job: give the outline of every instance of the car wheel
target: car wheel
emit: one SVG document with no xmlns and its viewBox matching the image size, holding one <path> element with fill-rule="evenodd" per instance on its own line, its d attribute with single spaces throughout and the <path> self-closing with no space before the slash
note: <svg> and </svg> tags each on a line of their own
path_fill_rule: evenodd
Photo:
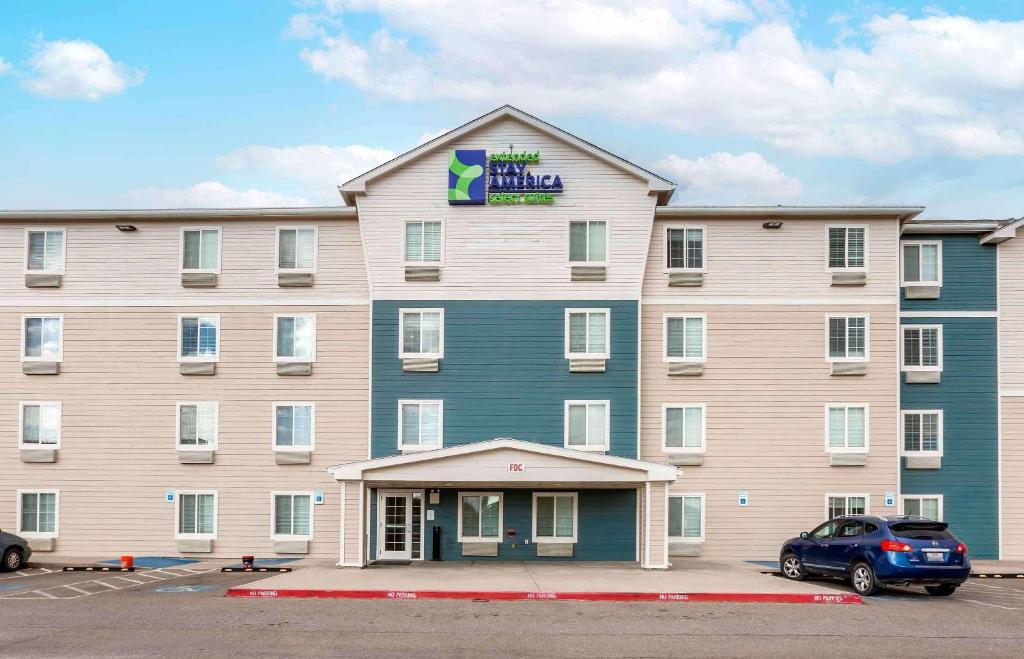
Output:
<svg viewBox="0 0 1024 659">
<path fill-rule="evenodd" d="M 4 571 L 15 571 L 21 568 L 23 559 L 21 551 L 16 548 L 11 548 L 3 555 L 2 567 Z"/>
<path fill-rule="evenodd" d="M 936 596 L 950 596 L 955 592 L 958 586 L 954 584 L 942 584 L 935 586 L 926 586 L 925 589 L 929 594 Z"/>
<path fill-rule="evenodd" d="M 859 595 L 868 596 L 875 594 L 882 589 L 877 582 L 873 569 L 866 563 L 861 562 L 854 565 L 851 574 L 851 583 L 853 588 Z"/>
<path fill-rule="evenodd" d="M 784 555 L 780 563 L 780 566 L 783 576 L 791 580 L 800 581 L 806 579 L 807 573 L 803 566 L 802 561 L 798 558 L 796 554 L 790 552 Z"/>
</svg>

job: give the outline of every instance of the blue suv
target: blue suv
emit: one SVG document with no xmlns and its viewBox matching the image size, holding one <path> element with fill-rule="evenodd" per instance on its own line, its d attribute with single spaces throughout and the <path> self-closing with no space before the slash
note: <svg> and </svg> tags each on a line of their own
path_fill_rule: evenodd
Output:
<svg viewBox="0 0 1024 659">
<path fill-rule="evenodd" d="M 949 532 L 947 524 L 919 517 L 855 515 L 836 518 L 785 542 L 780 553 L 780 565 L 783 576 L 792 580 L 802 580 L 811 575 L 849 579 L 855 591 L 861 595 L 873 595 L 887 585 L 922 585 L 932 595 L 949 596 L 969 577 L 971 568 L 966 545 Z"/>
</svg>

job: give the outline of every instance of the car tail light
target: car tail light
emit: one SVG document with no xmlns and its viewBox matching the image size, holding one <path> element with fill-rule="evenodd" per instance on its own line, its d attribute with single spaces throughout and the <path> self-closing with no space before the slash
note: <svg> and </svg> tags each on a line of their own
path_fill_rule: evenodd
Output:
<svg viewBox="0 0 1024 659">
<path fill-rule="evenodd" d="M 963 543 L 959 543 L 956 547 L 956 552 L 962 554 L 967 554 L 968 550 L 968 546 Z"/>
<path fill-rule="evenodd" d="M 902 552 L 914 552 L 913 548 L 907 544 L 901 542 L 890 540 L 882 540 L 881 544 L 881 548 L 883 551 Z"/>
</svg>

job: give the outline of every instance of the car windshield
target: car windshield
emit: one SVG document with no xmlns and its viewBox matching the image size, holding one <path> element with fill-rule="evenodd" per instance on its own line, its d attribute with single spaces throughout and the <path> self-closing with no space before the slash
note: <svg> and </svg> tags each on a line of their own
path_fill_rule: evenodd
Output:
<svg viewBox="0 0 1024 659">
<path fill-rule="evenodd" d="M 890 529 L 896 537 L 906 540 L 951 540 L 955 538 L 947 529 L 946 524 L 933 522 L 903 522 L 895 524 L 891 524 Z"/>
</svg>

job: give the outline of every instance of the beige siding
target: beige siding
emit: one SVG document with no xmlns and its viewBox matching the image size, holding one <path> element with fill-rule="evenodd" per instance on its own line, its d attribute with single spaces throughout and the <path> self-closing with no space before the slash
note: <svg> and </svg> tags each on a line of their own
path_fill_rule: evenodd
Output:
<svg viewBox="0 0 1024 659">
<path fill-rule="evenodd" d="M 448 206 L 447 197 L 448 148 L 435 149 L 406 166 L 367 186 L 367 194 L 357 201 L 375 299 L 488 299 L 501 298 L 594 299 L 633 299 L 639 293 L 655 198 L 647 194 L 647 183 L 513 119 L 504 119 L 486 126 L 460 140 L 451 148 L 468 149 L 507 150 L 510 143 L 518 150 L 541 150 L 541 162 L 530 169 L 536 173 L 560 174 L 566 190 L 552 205 L 482 206 Z M 571 282 L 568 255 L 568 222 L 579 219 L 607 220 L 610 229 L 608 281 L 595 283 Z M 441 282 L 404 282 L 404 221 L 411 219 L 444 220 L 445 239 Z"/>
<path fill-rule="evenodd" d="M 670 487 L 672 493 L 705 493 L 706 500 L 705 556 L 772 559 L 783 540 L 820 522 L 825 515 L 825 493 L 869 494 L 872 513 L 897 512 L 883 507 L 884 493 L 897 491 L 897 319 L 895 306 L 836 307 L 651 305 L 643 306 L 642 335 L 642 361 L 641 458 L 654 461 L 667 460 L 661 445 L 662 403 L 706 403 L 707 449 L 702 466 L 683 466 L 681 477 Z M 662 326 L 664 313 L 682 311 L 707 314 L 707 361 L 703 376 L 669 377 L 662 359 Z M 825 448 L 825 404 L 834 402 L 869 404 L 869 454 L 866 467 L 831 467 Z M 865 312 L 870 315 L 870 363 L 867 376 L 833 377 L 826 359 L 826 313 Z M 749 506 L 741 508 L 736 504 L 739 491 L 749 492 Z"/>
<path fill-rule="evenodd" d="M 652 236 L 643 291 L 645 298 L 670 296 L 688 299 L 708 297 L 759 298 L 772 297 L 810 300 L 873 296 L 890 298 L 896 304 L 898 269 L 898 225 L 891 220 L 826 219 L 800 218 L 786 219 L 782 228 L 774 230 L 762 229 L 763 219 L 680 218 L 656 220 Z M 668 276 L 665 271 L 666 226 L 698 225 L 706 227 L 706 270 L 703 287 L 673 288 L 668 286 Z M 867 284 L 862 287 L 831 287 L 831 275 L 827 270 L 827 230 L 829 226 L 868 226 L 868 261 Z"/>
<path fill-rule="evenodd" d="M 667 567 L 667 508 L 668 484 L 661 482 L 651 482 L 650 487 L 650 513 L 647 519 L 650 526 L 648 563 L 647 567 L 658 569 Z"/>
<path fill-rule="evenodd" d="M 223 306 L 46 308 L 64 314 L 64 358 L 60 376 L 30 376 L 20 373 L 18 328 L 25 308 L 7 307 L 0 310 L 0 365 L 7 382 L 0 394 L 0 522 L 2 528 L 16 528 L 15 491 L 20 488 L 59 488 L 60 514 L 56 556 L 177 555 L 174 533 L 174 505 L 164 501 L 166 490 L 215 489 L 219 494 L 219 524 L 214 556 L 235 557 L 245 553 L 272 556 L 270 502 L 271 491 L 324 491 L 326 504 L 314 507 L 313 556 L 336 559 L 339 551 L 340 489 L 325 470 L 332 464 L 366 458 L 368 403 L 368 305 L 319 307 Z M 317 313 L 317 358 L 312 377 L 277 376 L 273 359 L 273 314 L 282 311 Z M 177 314 L 188 311 L 221 314 L 221 356 L 216 376 L 181 376 L 176 358 Z M 62 446 L 56 464 L 23 464 L 18 453 L 18 403 L 24 400 L 55 400 L 63 403 Z M 316 406 L 315 450 L 310 465 L 276 465 L 272 449 L 273 401 L 313 401 Z M 214 464 L 179 464 L 175 448 L 176 406 L 177 401 L 219 401 L 219 439 Z"/>
<path fill-rule="evenodd" d="M 1002 439 L 1001 456 L 1001 477 L 1002 489 L 1001 512 L 1002 548 L 1001 559 L 1006 560 L 1024 560 L 1024 396 L 1004 397 L 1002 399 L 1001 435 Z"/>
<path fill-rule="evenodd" d="M 1020 236 L 999 245 L 998 260 L 999 330 L 1000 380 L 1002 389 L 1018 392 L 1024 391 L 1024 230 L 1020 230 Z"/>
<path fill-rule="evenodd" d="M 343 564 L 352 565 L 360 564 L 360 542 L 363 525 L 360 507 L 360 494 L 364 486 L 361 481 L 349 481 L 341 484 L 344 501 L 343 521 L 344 525 L 343 535 L 344 541 L 342 560 Z"/>
<path fill-rule="evenodd" d="M 177 303 L 206 302 L 218 304 L 239 300 L 266 302 L 269 295 L 286 303 L 297 300 L 313 301 L 364 300 L 368 298 L 368 289 L 357 221 L 352 220 L 282 221 L 231 220 L 187 223 L 165 221 L 130 221 L 139 228 L 134 232 L 119 232 L 111 222 L 86 221 L 50 224 L 66 227 L 66 262 L 63 288 L 51 290 L 31 289 L 24 286 L 25 246 L 25 227 L 38 225 L 30 223 L 0 223 L 0 290 L 5 303 L 37 304 L 48 300 L 60 304 L 98 303 L 125 304 L 135 298 L 135 303 L 163 304 L 163 300 L 170 299 Z M 313 287 L 280 289 L 277 284 L 276 263 L 276 226 L 318 226 L 318 269 Z M 222 234 L 221 268 L 217 287 L 212 289 L 183 289 L 180 276 L 180 234 L 182 226 L 220 226 Z"/>
</svg>

